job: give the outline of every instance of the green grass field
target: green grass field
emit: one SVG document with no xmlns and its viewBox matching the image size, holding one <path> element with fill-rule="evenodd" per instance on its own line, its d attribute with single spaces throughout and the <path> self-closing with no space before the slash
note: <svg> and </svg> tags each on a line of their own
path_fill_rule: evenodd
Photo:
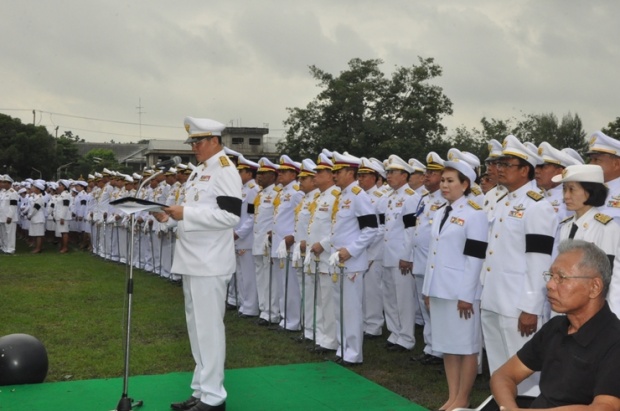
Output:
<svg viewBox="0 0 620 411">
<path fill-rule="evenodd" d="M 50 363 L 47 381 L 55 381 L 118 377 L 123 375 L 124 310 L 126 295 L 126 266 L 104 261 L 86 252 L 75 251 L 61 256 L 49 244 L 43 254 L 31 255 L 24 244 L 20 242 L 16 256 L 0 255 L 0 336 L 16 333 L 30 334 L 40 339 L 46 346 Z M 134 269 L 134 283 L 130 375 L 146 375 L 193 370 L 193 364 L 186 332 L 181 288 L 152 274 Z M 412 353 L 392 353 L 384 350 L 385 338 L 366 341 L 364 347 L 364 364 L 353 371 L 429 409 L 437 409 L 447 399 L 447 388 L 442 366 L 423 366 L 409 358 L 421 354 L 423 346 L 421 330 L 417 330 L 417 344 Z M 227 369 L 325 361 L 325 356 L 308 352 L 305 346 L 291 339 L 300 333 L 284 333 L 257 326 L 253 320 L 239 318 L 235 312 L 226 312 L 227 340 Z M 480 375 L 476 383 L 472 404 L 478 404 L 489 395 L 488 376 Z"/>
</svg>

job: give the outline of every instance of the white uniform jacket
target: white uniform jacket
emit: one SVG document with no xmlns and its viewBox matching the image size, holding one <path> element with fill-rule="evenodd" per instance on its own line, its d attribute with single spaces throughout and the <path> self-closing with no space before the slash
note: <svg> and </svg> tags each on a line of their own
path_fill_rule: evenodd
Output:
<svg viewBox="0 0 620 411">
<path fill-rule="evenodd" d="M 332 219 L 335 214 L 334 208 L 340 195 L 340 189 L 334 185 L 319 194 L 314 200 L 311 209 L 310 221 L 308 227 L 308 236 L 307 245 L 311 248 L 313 244 L 320 243 L 324 250 L 319 256 L 320 260 L 319 265 L 319 272 L 326 273 L 330 271 L 328 261 L 330 256 L 331 248 Z M 315 273 L 316 265 L 313 258 L 309 268 L 311 273 Z"/>
<path fill-rule="evenodd" d="M 386 211 L 388 196 L 380 189 L 374 186 L 371 189 L 366 191 L 370 198 L 376 215 L 378 216 L 378 220 L 379 226 L 375 238 L 367 250 L 369 262 L 370 261 L 378 260 L 383 258 L 384 248 L 385 213 Z"/>
<path fill-rule="evenodd" d="M 40 223 L 44 223 L 45 221 L 44 204 L 44 200 L 42 194 L 36 194 L 31 197 L 30 203 L 30 207 L 28 211 L 28 218 L 32 224 Z"/>
<path fill-rule="evenodd" d="M 351 254 L 351 258 L 344 262 L 345 272 L 362 272 L 368 269 L 368 260 L 366 250 L 375 237 L 378 226 L 378 220 L 367 193 L 358 186 L 356 181 L 342 190 L 335 207 L 336 212 L 332 223 L 331 252 L 333 253 L 344 247 Z"/>
<path fill-rule="evenodd" d="M 514 191 L 509 193 L 499 199 L 491 225 L 486 258 L 481 274 L 483 289 L 480 308 L 508 317 L 517 318 L 523 312 L 542 316 L 546 293 L 545 283 L 542 273 L 550 268 L 554 239 L 558 224 L 555 212 L 549 202 L 544 200 L 532 181 Z"/>
<path fill-rule="evenodd" d="M 385 211 L 384 242 L 382 263 L 384 267 L 398 267 L 401 259 L 409 250 L 405 250 L 405 232 L 406 228 L 415 226 L 416 215 L 416 209 L 420 202 L 421 198 L 418 194 L 406 184 L 400 187 L 399 189 L 393 190 L 387 198 L 387 203 Z M 404 210 L 410 210 L 406 215 Z"/>
<path fill-rule="evenodd" d="M 600 207 L 600 211 L 614 218 L 615 221 L 620 224 L 620 177 L 605 183 L 608 188 L 608 195 L 604 206 Z"/>
<path fill-rule="evenodd" d="M 558 219 L 558 221 L 562 221 L 569 216 L 573 214 L 573 212 L 567 210 L 563 200 L 563 188 L 561 184 L 549 190 L 542 190 L 542 193 L 547 201 L 551 204 L 555 211 Z"/>
<path fill-rule="evenodd" d="M 254 202 L 259 191 L 259 187 L 252 178 L 242 186 L 242 204 L 240 220 L 239 224 L 235 228 L 234 232 L 237 234 L 238 238 L 235 242 L 235 249 L 240 250 L 247 250 L 252 249 L 254 235 L 253 237 L 254 214 L 255 207 Z"/>
<path fill-rule="evenodd" d="M 427 258 L 431 235 L 431 228 L 437 211 L 445 206 L 446 201 L 441 194 L 439 189 L 434 192 L 424 195 L 416 208 L 416 220 L 415 225 L 407 228 L 405 252 L 401 259 L 408 261 L 413 261 L 413 273 L 416 275 L 424 275 L 426 270 Z M 409 207 L 410 206 L 406 205 L 405 213 L 410 214 Z"/>
<path fill-rule="evenodd" d="M 266 246 L 269 232 L 272 231 L 273 225 L 274 201 L 277 194 L 275 183 L 262 189 L 255 199 L 254 216 L 254 227 L 253 225 L 254 240 L 252 250 L 253 255 L 257 256 L 266 255 Z"/>
<path fill-rule="evenodd" d="M 452 208 L 440 232 L 440 223 L 446 212 L 447 206 L 437 212 L 431 229 L 431 239 L 422 293 L 426 296 L 452 300 L 459 300 L 471 303 L 480 299 L 482 288 L 479 274 L 486 254 L 488 230 L 488 221 L 486 215 L 480 206 L 474 201 L 464 196 L 452 203 Z"/>
<path fill-rule="evenodd" d="M 184 203 L 183 220 L 177 222 L 177 239 L 171 272 L 184 275 L 201 276 L 210 276 L 229 275 L 236 271 L 236 260 L 234 248 L 233 228 L 238 224 L 241 212 L 241 179 L 236 169 L 222 150 L 195 168 L 187 181 L 186 194 Z"/>
<path fill-rule="evenodd" d="M 281 242 L 286 236 L 294 234 L 295 209 L 301 201 L 304 194 L 302 191 L 299 191 L 299 187 L 296 181 L 292 181 L 281 189 L 276 198 L 274 206 L 272 244 L 272 257 L 277 257 L 277 250 Z"/>
</svg>

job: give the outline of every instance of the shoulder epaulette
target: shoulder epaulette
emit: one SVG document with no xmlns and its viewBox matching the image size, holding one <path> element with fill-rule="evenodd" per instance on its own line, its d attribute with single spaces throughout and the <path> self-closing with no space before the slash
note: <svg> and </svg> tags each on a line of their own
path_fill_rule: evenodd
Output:
<svg viewBox="0 0 620 411">
<path fill-rule="evenodd" d="M 377 190 L 372 193 L 377 197 L 382 197 L 383 195 L 383 193 L 381 191 Z"/>
<path fill-rule="evenodd" d="M 431 193 L 428 191 L 426 191 L 422 194 L 422 198 L 427 196 Z"/>
<path fill-rule="evenodd" d="M 340 190 L 336 189 L 333 189 L 331 192 L 332 195 L 335 196 L 339 196 L 340 194 Z"/>
<path fill-rule="evenodd" d="M 313 198 L 315 199 L 319 197 L 321 193 L 319 192 L 317 192 L 315 193 Z"/>
<path fill-rule="evenodd" d="M 416 192 L 414 190 L 410 188 L 407 188 L 404 190 L 406 194 L 411 195 L 412 195 Z"/>
<path fill-rule="evenodd" d="M 481 210 L 482 208 L 477 203 L 472 200 L 468 200 L 467 204 L 471 206 L 473 208 L 477 210 Z"/>
<path fill-rule="evenodd" d="M 474 195 L 478 196 L 482 194 L 482 193 L 481 189 L 477 186 L 473 186 L 471 187 L 471 191 Z"/>
<path fill-rule="evenodd" d="M 353 186 L 351 190 L 353 194 L 357 195 L 363 190 L 358 186 Z"/>
<path fill-rule="evenodd" d="M 273 189 L 274 191 L 279 192 L 282 190 L 282 187 L 278 186 L 275 186 Z"/>
<path fill-rule="evenodd" d="M 609 222 L 613 220 L 613 218 L 612 217 L 602 213 L 596 213 L 594 217 L 595 220 L 605 225 L 607 225 Z"/>
<path fill-rule="evenodd" d="M 295 191 L 299 191 L 300 188 L 298 184 L 294 184 L 293 187 L 293 188 Z"/>
<path fill-rule="evenodd" d="M 498 198 L 496 202 L 498 202 L 502 200 L 502 199 L 508 195 L 508 192 L 507 192 L 502 195 L 502 196 Z"/>
<path fill-rule="evenodd" d="M 568 217 L 567 217 L 561 221 L 560 221 L 559 225 L 564 224 L 569 221 L 573 219 L 575 217 L 572 215 Z"/>
<path fill-rule="evenodd" d="M 543 195 L 532 190 L 531 190 L 527 192 L 527 196 L 531 198 L 536 201 L 539 201 L 544 198 Z"/>
<path fill-rule="evenodd" d="M 220 156 L 219 159 L 219 161 L 222 167 L 225 167 L 230 166 L 229 158 L 226 156 Z"/>
<path fill-rule="evenodd" d="M 254 188 L 256 185 L 252 182 L 247 186 L 250 188 Z"/>
</svg>

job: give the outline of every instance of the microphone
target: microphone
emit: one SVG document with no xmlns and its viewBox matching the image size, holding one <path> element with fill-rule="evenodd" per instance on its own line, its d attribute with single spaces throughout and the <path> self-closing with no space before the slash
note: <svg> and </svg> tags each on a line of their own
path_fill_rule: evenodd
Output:
<svg viewBox="0 0 620 411">
<path fill-rule="evenodd" d="M 166 171 L 172 167 L 173 167 L 181 163 L 182 159 L 178 156 L 175 156 L 171 158 L 171 159 L 157 163 L 154 167 L 158 169 Z"/>
</svg>

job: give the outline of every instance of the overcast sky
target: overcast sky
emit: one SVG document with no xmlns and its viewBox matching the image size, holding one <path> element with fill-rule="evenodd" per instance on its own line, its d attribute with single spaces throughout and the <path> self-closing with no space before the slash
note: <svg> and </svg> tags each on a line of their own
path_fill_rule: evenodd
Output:
<svg viewBox="0 0 620 411">
<path fill-rule="evenodd" d="M 436 82 L 453 102 L 454 114 L 443 121 L 450 130 L 461 125 L 480 128 L 480 118 L 521 118 L 522 113 L 553 112 L 559 117 L 569 112 L 579 114 L 588 133 L 605 126 L 620 115 L 620 1 L 534 0 L 526 1 L 472 0 L 428 1 L 416 0 L 327 0 L 302 2 L 258 0 L 209 1 L 205 0 L 78 0 L 28 1 L 2 1 L 0 33 L 0 112 L 31 124 L 35 108 L 37 124 L 47 126 L 50 132 L 70 130 L 89 141 L 136 141 L 141 138 L 184 139 L 183 118 L 187 115 L 212 118 L 236 126 L 268 126 L 272 137 L 282 136 L 287 107 L 303 107 L 320 92 L 308 71 L 310 64 L 335 74 L 345 69 L 350 58 L 383 59 L 382 70 L 389 76 L 394 67 L 418 64 L 418 57 L 432 57 L 443 69 L 443 76 Z"/>
</svg>

